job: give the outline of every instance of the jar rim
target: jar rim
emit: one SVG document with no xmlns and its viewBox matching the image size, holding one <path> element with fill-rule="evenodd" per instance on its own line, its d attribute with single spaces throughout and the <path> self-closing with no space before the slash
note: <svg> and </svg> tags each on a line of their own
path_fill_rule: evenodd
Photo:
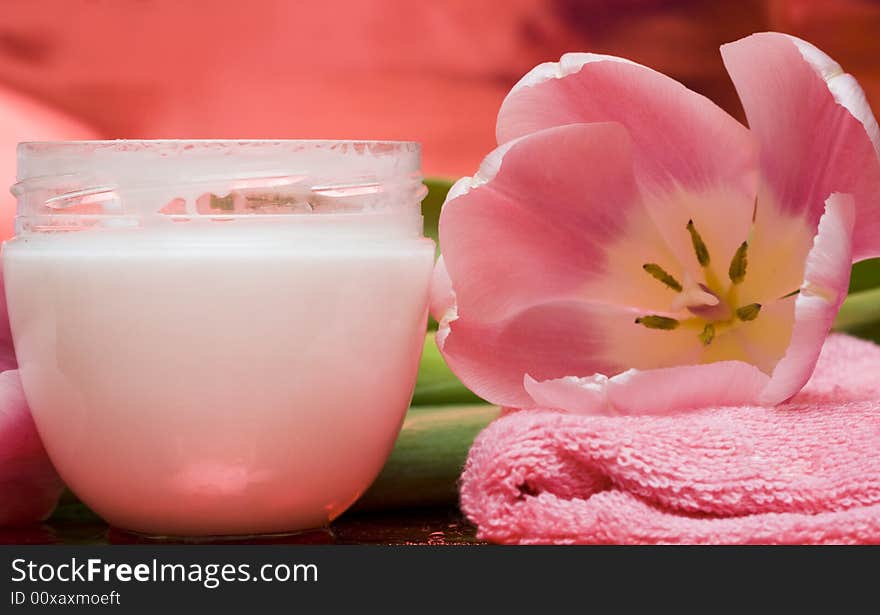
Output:
<svg viewBox="0 0 880 615">
<path fill-rule="evenodd" d="M 83 140 L 31 140 L 19 142 L 17 146 L 19 150 L 45 149 L 56 148 L 72 149 L 80 147 L 131 146 L 143 146 L 147 148 L 161 148 L 165 146 L 184 145 L 203 146 L 207 145 L 240 146 L 302 145 L 321 146 L 347 145 L 382 146 L 413 148 L 420 148 L 420 142 L 410 140 L 356 139 L 266 138 L 203 138 L 169 139 L 160 138 L 156 139 L 105 139 Z"/>
<path fill-rule="evenodd" d="M 127 224 L 141 226 L 164 220 L 197 222 L 247 220 L 250 225 L 259 220 L 271 221 L 279 216 L 289 220 L 344 212 L 366 214 L 399 211 L 407 220 L 419 212 L 419 204 L 425 193 L 420 166 L 421 144 L 410 141 L 368 141 L 313 139 L 168 139 L 122 140 L 40 141 L 19 143 L 17 182 L 11 189 L 18 199 L 17 231 L 25 232 Z"/>
<path fill-rule="evenodd" d="M 157 139 L 151 140 L 119 139 L 115 140 L 32 141 L 20 143 L 17 148 L 18 168 L 17 179 L 21 181 L 37 177 L 53 177 L 81 174 L 102 177 L 101 182 L 173 181 L 197 175 L 215 176 L 226 173 L 242 173 L 246 175 L 300 173 L 337 179 L 371 176 L 381 180 L 420 172 L 421 146 L 417 141 L 372 141 L 305 139 Z"/>
</svg>

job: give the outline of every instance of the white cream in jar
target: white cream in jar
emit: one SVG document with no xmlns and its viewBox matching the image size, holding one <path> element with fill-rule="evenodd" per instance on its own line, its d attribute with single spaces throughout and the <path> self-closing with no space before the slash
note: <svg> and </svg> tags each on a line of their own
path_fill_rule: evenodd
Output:
<svg viewBox="0 0 880 615">
<path fill-rule="evenodd" d="M 89 506 L 116 527 L 159 535 L 234 535 L 283 532 L 325 525 L 352 504 L 374 479 L 389 454 L 412 394 L 423 338 L 434 244 L 421 235 L 419 149 L 412 143 L 293 141 L 123 141 L 20 144 L 17 237 L 3 245 L 3 268 L 13 336 L 26 396 L 48 453 L 68 486 Z"/>
</svg>

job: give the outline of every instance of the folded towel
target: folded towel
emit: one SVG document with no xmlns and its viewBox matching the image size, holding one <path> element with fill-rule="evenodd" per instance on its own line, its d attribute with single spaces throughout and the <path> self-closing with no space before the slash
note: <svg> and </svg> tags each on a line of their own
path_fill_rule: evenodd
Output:
<svg viewBox="0 0 880 615">
<path fill-rule="evenodd" d="M 831 335 L 827 341 L 811 381 L 793 400 L 776 407 L 720 407 L 665 416 L 598 417 L 542 410 L 512 411 L 491 424 L 474 442 L 462 477 L 461 502 L 463 511 L 478 527 L 481 538 L 504 543 L 685 543 L 689 544 L 820 543 L 880 543 L 880 346 L 842 335 Z"/>
</svg>

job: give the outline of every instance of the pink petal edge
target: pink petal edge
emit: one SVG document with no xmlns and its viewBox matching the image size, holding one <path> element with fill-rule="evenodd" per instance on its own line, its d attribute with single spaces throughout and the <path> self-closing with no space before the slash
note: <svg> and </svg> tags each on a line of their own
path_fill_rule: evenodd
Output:
<svg viewBox="0 0 880 615">
<path fill-rule="evenodd" d="M 805 216 L 814 227 L 823 213 L 826 199 L 834 192 L 853 194 L 857 219 L 853 241 L 853 260 L 880 256 L 880 129 L 862 90 L 854 78 L 823 52 L 807 42 L 789 35 L 767 31 L 721 46 L 723 60 L 740 96 L 752 132 L 760 142 L 762 175 L 772 193 L 766 202 L 775 203 L 784 211 Z"/>
<path fill-rule="evenodd" d="M 606 265 L 605 246 L 624 234 L 630 214 L 642 217 L 641 198 L 633 179 L 628 134 L 617 124 L 577 124 L 546 129 L 503 145 L 488 155 L 474 179 L 458 181 L 444 204 L 439 223 L 444 265 L 453 284 L 459 316 L 484 322 L 503 319 L 529 305 L 558 298 L 583 296 L 586 280 L 603 272 Z M 582 168 L 590 168 L 592 173 L 584 174 Z"/>
<path fill-rule="evenodd" d="M 434 267 L 431 279 L 430 290 L 430 314 L 439 322 L 450 317 L 450 311 L 455 309 L 455 295 L 442 254 L 437 260 Z"/>
<path fill-rule="evenodd" d="M 626 128 L 632 139 L 637 175 L 650 192 L 665 193 L 679 189 L 698 192 L 720 185 L 737 191 L 753 200 L 757 166 L 757 149 L 755 140 L 746 128 L 710 100 L 663 74 L 623 58 L 587 53 L 570 53 L 562 56 L 559 63 L 543 63 L 524 76 L 507 95 L 499 111 L 496 128 L 497 142 L 503 143 L 546 128 L 575 123 L 618 122 Z"/>
<path fill-rule="evenodd" d="M 847 295 L 851 269 L 853 242 L 853 228 L 856 216 L 856 207 L 852 195 L 834 194 L 827 199 L 825 212 L 820 221 L 814 244 L 807 257 L 804 279 L 795 303 L 795 319 L 791 342 L 785 355 L 776 366 L 767 387 L 760 397 L 760 403 L 775 404 L 787 400 L 801 390 L 812 374 L 821 351 L 841 304 Z"/>
<path fill-rule="evenodd" d="M 558 300 L 531 306 L 503 320 L 483 323 L 460 316 L 442 320 L 437 335 L 437 343 L 449 367 L 467 387 L 482 398 L 499 405 L 521 408 L 532 406 L 533 402 L 523 387 L 523 377 L 527 372 L 544 379 L 562 376 L 572 372 L 590 374 L 617 368 L 599 359 L 599 345 L 603 336 L 601 325 L 596 325 L 596 321 L 616 317 L 620 308 L 574 300 Z M 631 326 L 633 316 L 624 314 L 619 317 Z"/>
<path fill-rule="evenodd" d="M 689 365 L 647 370 L 629 370 L 610 378 L 600 375 L 584 378 L 569 377 L 539 382 L 526 374 L 524 386 L 537 407 L 562 410 L 577 414 L 604 415 L 658 415 L 697 409 L 709 406 L 725 406 L 746 404 L 755 401 L 770 379 L 754 366 L 740 361 L 724 361 L 700 365 Z"/>
</svg>

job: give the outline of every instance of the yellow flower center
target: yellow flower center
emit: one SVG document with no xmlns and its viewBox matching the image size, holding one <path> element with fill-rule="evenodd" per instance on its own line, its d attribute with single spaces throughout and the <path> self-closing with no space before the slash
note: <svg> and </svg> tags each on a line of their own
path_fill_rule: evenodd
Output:
<svg viewBox="0 0 880 615">
<path fill-rule="evenodd" d="M 643 264 L 644 271 L 677 294 L 672 303 L 673 311 L 687 310 L 692 316 L 682 319 L 653 314 L 644 315 L 635 319 L 635 323 L 652 329 L 673 330 L 682 327 L 694 328 L 696 334 L 704 345 L 709 346 L 717 335 L 727 330 L 755 320 L 760 315 L 761 303 L 740 304 L 738 297 L 738 286 L 745 280 L 748 269 L 748 240 L 742 242 L 733 256 L 727 270 L 728 281 L 722 282 L 713 269 L 710 252 L 691 219 L 685 227 L 690 236 L 695 256 L 703 272 L 704 282 L 696 282 L 687 273 L 681 282 L 656 263 Z"/>
</svg>

